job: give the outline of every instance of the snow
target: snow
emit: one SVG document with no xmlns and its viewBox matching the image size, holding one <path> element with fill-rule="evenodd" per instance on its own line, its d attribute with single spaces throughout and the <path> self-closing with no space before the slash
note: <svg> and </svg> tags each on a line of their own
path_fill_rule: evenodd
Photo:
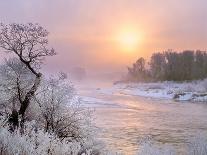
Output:
<svg viewBox="0 0 207 155">
<path fill-rule="evenodd" d="M 165 99 L 172 99 L 178 101 L 182 101 L 203 102 L 207 102 L 207 80 L 202 80 L 204 81 L 196 81 L 179 83 L 166 81 L 167 82 L 147 83 L 125 83 L 117 84 L 110 88 L 98 89 L 99 93 L 104 94 L 110 95 L 118 94 L 135 96 L 139 96 L 152 98 Z"/>
<path fill-rule="evenodd" d="M 4 127 L 2 127 L 2 121 L 0 118 L 0 150 L 1 154 L 16 155 L 49 155 L 47 154 L 54 155 L 78 155 L 76 154 L 85 155 L 89 155 L 98 154 L 109 155 L 108 150 L 104 150 L 104 144 L 95 137 L 93 139 L 89 139 L 84 143 L 76 141 L 77 140 L 68 141 L 65 139 L 61 139 L 57 138 L 54 134 L 48 133 L 40 129 L 35 128 L 36 124 L 35 125 L 35 121 L 26 123 L 24 134 L 20 133 L 20 130 L 16 130 L 15 132 L 9 132 L 9 128 L 8 126 Z"/>
</svg>

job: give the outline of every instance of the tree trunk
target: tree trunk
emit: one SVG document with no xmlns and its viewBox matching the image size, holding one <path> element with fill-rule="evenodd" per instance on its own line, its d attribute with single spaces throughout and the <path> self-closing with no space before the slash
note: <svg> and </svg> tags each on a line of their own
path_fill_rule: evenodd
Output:
<svg viewBox="0 0 207 155">
<path fill-rule="evenodd" d="M 8 121 L 10 125 L 10 131 L 14 132 L 13 131 L 17 128 L 18 128 L 19 124 L 19 120 L 18 113 L 16 109 L 14 109 L 13 108 L 12 113 L 10 116 Z"/>
<path fill-rule="evenodd" d="M 32 87 L 26 95 L 25 98 L 21 104 L 19 111 L 19 115 L 21 116 L 21 120 L 20 124 L 22 128 L 24 126 L 25 114 L 26 110 L 28 107 L 32 98 L 34 97 L 35 93 L 37 90 L 40 84 L 41 80 L 41 74 L 39 73 L 36 77 L 35 81 Z"/>
</svg>

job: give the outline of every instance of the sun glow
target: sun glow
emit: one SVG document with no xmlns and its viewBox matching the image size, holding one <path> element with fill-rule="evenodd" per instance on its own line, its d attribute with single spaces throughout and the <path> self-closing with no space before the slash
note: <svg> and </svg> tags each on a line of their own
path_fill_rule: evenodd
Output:
<svg viewBox="0 0 207 155">
<path fill-rule="evenodd" d="M 140 39 L 138 34 L 137 31 L 131 28 L 127 28 L 127 29 L 122 30 L 118 33 L 117 38 L 118 46 L 119 46 L 121 50 L 128 52 L 136 51 L 137 50 Z"/>
</svg>

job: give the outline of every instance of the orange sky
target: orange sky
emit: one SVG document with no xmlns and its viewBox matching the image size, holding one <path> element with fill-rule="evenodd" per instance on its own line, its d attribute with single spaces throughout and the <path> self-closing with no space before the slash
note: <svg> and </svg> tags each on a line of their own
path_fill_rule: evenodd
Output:
<svg viewBox="0 0 207 155">
<path fill-rule="evenodd" d="M 8 0 L 9 1 L 0 0 L 0 19 L 5 23 L 14 22 L 24 23 L 27 22 L 38 22 L 50 31 L 50 43 L 56 50 L 60 54 L 48 61 L 48 70 L 62 70 L 66 71 L 73 66 L 82 66 L 92 71 L 101 71 L 105 72 L 109 70 L 114 71 L 125 70 L 127 65 L 133 63 L 137 58 L 142 56 L 148 58 L 152 52 L 161 51 L 169 49 L 181 50 L 184 49 L 196 49 L 207 50 L 207 0 L 182 0 L 178 1 L 174 0 L 125 0 L 46 0 L 20 0 L 16 1 Z M 138 38 L 138 45 L 131 51 L 122 50 L 124 47 L 115 39 L 126 27 L 136 33 Z"/>
</svg>

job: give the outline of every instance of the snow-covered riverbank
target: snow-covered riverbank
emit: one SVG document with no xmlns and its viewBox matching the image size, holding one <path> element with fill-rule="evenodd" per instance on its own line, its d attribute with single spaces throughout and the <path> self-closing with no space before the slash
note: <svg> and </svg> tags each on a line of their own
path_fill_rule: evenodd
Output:
<svg viewBox="0 0 207 155">
<path fill-rule="evenodd" d="M 112 85 L 111 81 L 104 83 L 106 81 L 100 81 L 100 83 L 88 82 L 81 84 L 77 87 L 80 96 L 84 106 L 94 109 L 95 124 L 100 130 L 100 134 L 98 137 L 106 143 L 107 149 L 116 151 L 128 155 L 174 155 L 180 154 L 185 155 L 199 155 L 201 151 L 205 148 L 207 143 L 198 137 L 203 137 L 206 141 L 207 117 L 207 104 L 195 104 L 190 102 L 186 102 L 187 104 L 172 101 L 174 92 L 170 96 L 170 94 L 165 95 L 167 90 L 178 90 L 180 89 L 186 91 L 190 89 L 195 91 L 198 93 L 204 93 L 205 91 L 204 84 L 200 81 L 183 84 L 167 82 L 161 83 L 135 84 L 133 83 Z M 190 154 L 191 151 L 198 151 L 194 154 Z M 155 97 L 158 99 L 151 99 L 151 97 Z M 146 97 L 137 97 L 138 95 L 142 96 Z M 196 139 L 194 144 L 194 138 Z"/>
<path fill-rule="evenodd" d="M 120 83 L 115 85 L 111 88 L 99 89 L 97 90 L 101 93 L 108 94 L 113 94 L 117 93 L 127 95 L 139 96 L 146 97 L 164 99 L 172 99 L 178 101 L 182 101 L 203 102 L 207 102 L 207 79 L 201 81 L 185 82 L 181 83 L 171 82 L 167 82 L 147 83 Z"/>
</svg>

